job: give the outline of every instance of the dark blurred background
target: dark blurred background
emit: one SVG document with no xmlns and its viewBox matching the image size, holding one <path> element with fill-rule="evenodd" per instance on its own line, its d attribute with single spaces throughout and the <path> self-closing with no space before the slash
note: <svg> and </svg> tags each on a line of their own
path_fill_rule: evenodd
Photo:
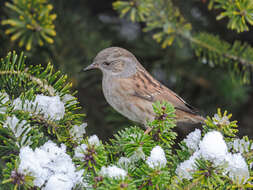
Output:
<svg viewBox="0 0 253 190">
<path fill-rule="evenodd" d="M 31 51 L 27 51 L 17 46 L 17 44 L 10 41 L 9 37 L 4 32 L 4 27 L 0 25 L 0 57 L 5 57 L 8 51 L 15 50 L 18 52 L 24 51 L 27 56 L 27 62 L 30 64 L 40 64 L 45 65 L 49 62 L 55 65 L 55 70 L 60 70 L 68 75 L 74 89 L 78 90 L 78 97 L 82 107 L 81 112 L 87 114 L 86 119 L 88 126 L 88 134 L 96 133 L 102 139 L 106 139 L 120 129 L 135 124 L 125 118 L 112 109 L 107 103 L 102 93 L 101 84 L 102 75 L 99 71 L 79 72 L 86 66 L 90 64 L 97 53 L 104 48 L 111 46 L 119 46 L 127 49 L 131 51 L 149 72 L 165 85 L 173 90 L 186 100 L 190 104 L 199 109 L 202 114 L 211 116 L 216 112 L 218 107 L 233 114 L 232 120 L 238 120 L 240 131 L 240 135 L 247 135 L 253 138 L 253 130 L 251 127 L 253 120 L 253 100 L 252 85 L 246 85 L 241 83 L 238 76 L 225 67 L 207 65 L 204 59 L 201 62 L 196 58 L 190 46 L 186 46 L 180 47 L 176 44 L 164 49 L 156 42 L 152 38 L 150 33 L 142 32 L 144 24 L 132 23 L 119 17 L 116 11 L 112 9 L 112 0 L 78 0 L 72 1 L 66 0 L 50 1 L 54 6 L 54 11 L 57 15 L 55 22 L 57 35 L 56 35 L 54 44 L 41 47 L 33 47 Z M 236 39 L 253 45 L 253 32 L 246 32 L 238 34 L 226 28 L 227 20 L 216 21 L 217 12 L 213 11 L 208 11 L 206 1 L 192 1 L 175 1 L 186 19 L 191 22 L 195 31 L 207 31 L 211 33 L 216 34 L 228 42 L 232 42 Z M 8 11 L 4 5 L 4 1 L 0 1 L 0 19 L 7 18 L 6 12 Z"/>
</svg>

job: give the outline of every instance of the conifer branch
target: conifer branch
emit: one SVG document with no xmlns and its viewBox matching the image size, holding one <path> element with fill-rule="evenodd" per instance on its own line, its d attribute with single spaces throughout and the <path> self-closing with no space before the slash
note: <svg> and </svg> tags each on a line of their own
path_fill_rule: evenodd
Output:
<svg viewBox="0 0 253 190">
<path fill-rule="evenodd" d="M 10 70 L 8 71 L 0 71 L 0 75 L 12 75 L 14 74 L 20 76 L 24 76 L 33 82 L 37 84 L 46 91 L 48 91 L 49 95 L 51 96 L 55 96 L 55 92 L 54 88 L 50 85 L 49 85 L 47 81 L 36 77 L 31 75 L 32 74 L 25 72 L 27 71 L 20 71 Z"/>
<path fill-rule="evenodd" d="M 237 132 L 236 121 L 230 121 L 232 114 L 218 110 L 214 117 L 207 117 L 202 132 L 198 129 L 192 132 L 175 148 L 177 133 L 172 130 L 176 127 L 175 108 L 168 102 L 157 102 L 152 106 L 156 116 L 154 120 L 147 123 L 154 128 L 148 134 L 144 134 L 144 130 L 138 127 L 128 127 L 118 132 L 107 144 L 103 144 L 96 135 L 84 138 L 86 124 L 80 122 L 80 114 L 73 113 L 77 108 L 75 99 L 71 94 L 66 95 L 69 85 L 64 86 L 65 78 L 53 73 L 51 65 L 44 70 L 41 66 L 27 68 L 22 57 L 17 63 L 18 57 L 15 53 L 9 55 L 1 61 L 0 77 L 3 81 L 0 97 L 0 161 L 5 164 L 0 170 L 3 179 L 0 185 L 7 189 L 21 189 L 28 190 L 34 188 L 39 189 L 46 187 L 50 190 L 58 185 L 67 186 L 66 190 L 94 188 L 102 190 L 110 190 L 115 189 L 126 190 L 149 189 L 189 189 L 193 188 L 197 190 L 221 188 L 226 189 L 239 188 L 243 189 L 252 188 L 251 180 L 252 172 L 249 168 L 253 159 L 252 148 L 252 141 L 247 138 L 235 139 Z M 62 92 L 63 96 L 48 96 L 49 92 L 44 90 L 45 80 L 47 81 L 46 85 L 52 87 L 57 95 Z M 21 88 L 20 92 L 15 88 Z M 10 88 L 13 84 L 14 88 Z"/>
<path fill-rule="evenodd" d="M 191 32 L 191 24 L 187 22 L 181 14 L 178 8 L 174 6 L 171 0 L 159 0 L 152 4 L 146 0 L 142 0 L 134 1 L 134 7 L 133 5 L 133 1 L 121 1 L 119 0 L 113 3 L 115 9 L 123 16 L 127 17 L 134 22 L 144 22 L 146 26 L 143 31 L 150 31 L 154 32 L 153 37 L 158 43 L 161 43 L 162 48 L 169 46 L 175 41 L 182 43 L 181 38 L 185 39 L 191 43 L 194 51 L 201 61 L 206 59 L 209 64 L 214 63 L 222 65 L 229 64 L 233 64 L 236 72 L 239 72 L 243 74 L 243 82 L 247 83 L 250 79 L 250 74 L 253 69 L 253 49 L 250 45 L 236 41 L 232 44 L 222 40 L 217 36 L 206 33 L 197 33 L 195 34 Z"/>
<path fill-rule="evenodd" d="M 252 0 L 210 0 L 208 7 L 210 9 L 220 9 L 222 12 L 215 18 L 218 20 L 222 19 L 227 17 L 229 20 L 227 26 L 229 29 L 236 30 L 238 33 L 247 31 L 249 30 L 249 26 L 247 25 L 253 25 L 253 5 Z"/>
<path fill-rule="evenodd" d="M 1 21 L 1 25 L 6 25 L 9 27 L 5 31 L 6 35 L 11 35 L 11 41 L 19 41 L 18 46 L 25 46 L 28 51 L 35 45 L 43 46 L 45 42 L 51 44 L 54 42 L 53 37 L 56 35 L 55 26 L 52 22 L 57 18 L 56 14 L 52 14 L 51 12 L 53 8 L 52 4 L 49 4 L 47 0 L 32 0 L 34 1 L 26 0 L 12 0 L 14 1 L 4 3 L 8 9 L 7 15 L 9 15 L 9 18 Z"/>
<path fill-rule="evenodd" d="M 229 52 L 223 52 L 218 50 L 221 50 L 215 47 L 217 46 L 213 46 L 210 44 L 198 39 L 198 38 L 190 36 L 182 35 L 186 39 L 200 47 L 201 47 L 208 50 L 208 51 L 213 52 L 218 55 L 223 56 L 229 59 L 242 65 L 247 67 L 251 67 L 253 70 L 253 60 L 244 58 L 236 55 Z M 250 51 L 252 51 L 253 53 L 253 48 L 249 47 L 248 47 Z M 211 37 L 216 37 L 209 34 L 205 34 Z M 226 43 L 228 42 L 224 42 L 220 41 L 222 43 Z M 198 34 L 196 36 L 200 35 L 202 34 Z"/>
</svg>

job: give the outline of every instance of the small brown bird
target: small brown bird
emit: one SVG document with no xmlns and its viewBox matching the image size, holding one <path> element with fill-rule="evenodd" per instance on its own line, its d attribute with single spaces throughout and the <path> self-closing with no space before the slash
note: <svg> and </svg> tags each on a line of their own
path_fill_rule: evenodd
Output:
<svg viewBox="0 0 253 190">
<path fill-rule="evenodd" d="M 196 111 L 180 97 L 151 76 L 138 61 L 134 55 L 125 49 L 117 47 L 110 47 L 99 52 L 95 58 L 93 63 L 84 69 L 84 71 L 97 68 L 101 70 L 103 74 L 102 86 L 104 95 L 107 101 L 113 108 L 126 117 L 131 120 L 146 125 L 148 120 L 150 121 L 154 119 L 155 115 L 153 109 L 152 104 L 157 101 L 166 101 L 171 103 L 175 108 L 176 119 L 178 123 L 184 123 L 195 124 L 204 122 L 204 118 L 198 115 Z"/>
</svg>

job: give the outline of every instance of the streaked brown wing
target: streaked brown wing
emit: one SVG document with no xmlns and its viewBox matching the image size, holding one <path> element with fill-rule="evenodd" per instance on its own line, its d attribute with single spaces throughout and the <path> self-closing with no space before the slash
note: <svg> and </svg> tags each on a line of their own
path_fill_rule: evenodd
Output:
<svg viewBox="0 0 253 190">
<path fill-rule="evenodd" d="M 151 102 L 161 101 L 167 101 L 171 103 L 175 108 L 176 109 L 193 114 L 197 114 L 193 107 L 186 103 L 182 98 L 172 91 L 153 78 L 151 75 L 146 72 L 141 72 L 141 71 L 134 75 L 131 79 L 131 84 L 134 91 L 133 92 L 132 96 L 133 96 L 144 99 Z"/>
</svg>

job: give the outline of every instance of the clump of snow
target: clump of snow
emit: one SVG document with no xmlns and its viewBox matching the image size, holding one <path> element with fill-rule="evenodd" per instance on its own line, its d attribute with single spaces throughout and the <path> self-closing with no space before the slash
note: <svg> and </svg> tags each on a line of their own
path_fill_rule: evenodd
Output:
<svg viewBox="0 0 253 190">
<path fill-rule="evenodd" d="M 245 141 L 244 139 L 236 139 L 233 141 L 228 143 L 228 145 L 229 149 L 233 149 L 233 151 L 241 153 L 248 152 L 253 149 L 253 143 L 251 146 L 249 141 Z"/>
<path fill-rule="evenodd" d="M 5 104 L 8 100 L 9 102 L 9 96 L 6 92 L 2 93 L 4 92 L 0 92 L 0 96 L 3 96 L 3 99 L 1 101 L 2 104 Z"/>
<path fill-rule="evenodd" d="M 12 105 L 14 106 L 14 110 L 22 110 L 30 112 L 35 112 L 35 107 L 32 102 L 28 100 L 24 100 L 24 102 L 22 102 L 21 98 L 17 98 L 13 101 Z"/>
<path fill-rule="evenodd" d="M 68 190 L 72 189 L 72 188 L 74 185 L 72 180 L 67 177 L 69 176 L 62 174 L 56 174 L 51 176 L 46 184 L 46 186 L 42 189 L 45 190 Z"/>
<path fill-rule="evenodd" d="M 120 157 L 120 159 L 118 161 L 118 165 L 122 168 L 126 169 L 130 166 L 131 162 L 131 160 L 129 158 L 125 157 Z"/>
<path fill-rule="evenodd" d="M 8 116 L 4 124 L 3 125 L 4 128 L 8 128 L 11 129 L 15 136 L 16 137 L 20 137 L 22 133 L 23 133 L 25 129 L 25 124 L 26 126 L 27 122 L 26 120 L 22 120 L 20 123 L 20 121 L 14 114 L 12 117 Z M 28 128 L 27 132 L 26 130 L 24 134 L 24 135 L 28 133 L 30 129 Z"/>
<path fill-rule="evenodd" d="M 3 104 L 7 104 L 5 103 L 9 101 L 9 97 L 7 93 L 5 91 L 4 93 L 0 92 L 0 96 L 2 99 L 0 101 L 0 105 Z M 6 112 L 7 108 L 6 106 L 1 106 L 0 109 L 0 114 L 4 114 Z"/>
<path fill-rule="evenodd" d="M 124 179 L 126 177 L 127 173 L 124 169 L 118 168 L 117 166 L 113 165 L 111 166 L 106 167 L 104 166 L 102 167 L 100 173 L 103 177 L 107 177 L 115 179 Z"/>
<path fill-rule="evenodd" d="M 42 189 L 50 190 L 54 190 L 57 186 L 58 189 L 71 190 L 76 184 L 80 184 L 82 179 L 80 176 L 80 172 L 77 172 L 75 167 L 72 161 L 70 156 L 66 152 L 66 146 L 62 144 L 59 148 L 54 142 L 49 141 L 40 147 L 35 149 L 34 151 L 28 146 L 21 148 L 19 156 L 20 160 L 19 169 L 18 167 L 18 172 L 26 175 L 30 175 L 34 177 L 34 182 L 33 180 L 35 186 L 39 187 L 46 186 Z"/>
<path fill-rule="evenodd" d="M 195 163 L 196 159 L 199 158 L 199 154 L 200 154 L 198 150 L 197 152 L 196 152 L 187 160 L 179 164 L 179 165 L 176 170 L 176 174 L 181 178 L 184 178 L 189 180 L 192 179 L 192 172 L 193 174 L 196 170 L 197 169 Z"/>
<path fill-rule="evenodd" d="M 45 118 L 55 120 L 59 120 L 63 118 L 65 113 L 65 110 L 64 103 L 61 101 L 59 96 L 53 96 L 53 97 L 42 95 L 36 95 L 35 99 L 34 101 L 24 100 L 24 103 L 21 102 L 23 101 L 19 98 L 15 99 L 13 102 L 14 109 L 18 110 L 22 110 L 30 112 L 33 112 L 37 114 L 39 113 L 43 114 Z"/>
<path fill-rule="evenodd" d="M 77 102 L 75 97 L 69 94 L 64 94 L 66 95 L 62 96 L 62 102 L 65 104 L 69 103 L 71 105 L 78 103 Z"/>
<path fill-rule="evenodd" d="M 157 146 L 153 148 L 150 155 L 147 159 L 146 162 L 149 166 L 149 167 L 153 169 L 156 168 L 161 168 L 165 167 L 167 162 L 164 151 L 160 146 Z"/>
<path fill-rule="evenodd" d="M 87 152 L 88 145 L 86 144 L 82 144 L 76 147 L 74 153 L 75 151 L 74 157 L 79 159 L 84 160 L 85 156 L 85 155 Z M 98 137 L 95 135 L 94 135 L 90 137 L 89 136 L 88 141 L 89 145 L 99 146 L 100 144 Z"/>
<path fill-rule="evenodd" d="M 75 148 L 74 154 L 75 152 L 74 157 L 82 160 L 83 160 L 85 156 L 86 150 L 87 152 L 87 147 L 89 147 L 85 144 L 82 144 L 78 146 Z"/>
<path fill-rule="evenodd" d="M 4 128 L 9 128 L 13 133 L 16 138 L 18 138 L 22 135 L 21 141 L 20 142 L 21 146 L 25 144 L 24 143 L 27 145 L 30 145 L 31 143 L 30 138 L 27 139 L 27 135 L 31 129 L 27 123 L 27 121 L 25 120 L 20 121 L 14 114 L 12 117 L 8 116 L 4 124 L 3 125 Z M 26 140 L 26 144 L 25 142 Z"/>
<path fill-rule="evenodd" d="M 248 166 L 246 162 L 241 153 L 233 154 L 229 153 L 227 145 L 221 133 L 217 131 L 212 131 L 207 133 L 199 143 L 198 147 L 199 147 L 189 159 L 179 164 L 176 170 L 176 173 L 181 179 L 184 178 L 189 180 L 192 179 L 192 175 L 196 170 L 196 159 L 202 159 L 210 161 L 216 166 L 222 166 L 225 170 L 224 175 L 228 174 L 231 179 L 235 182 L 244 183 L 249 179 L 249 173 Z M 238 149 L 239 152 L 241 152 L 245 149 L 244 145 L 249 146 L 245 141 L 237 140 L 229 146 L 237 147 L 234 149 Z M 194 141 L 194 135 L 186 137 L 188 138 L 193 138 L 192 141 Z M 191 142 L 191 139 L 187 140 Z"/>
<path fill-rule="evenodd" d="M 143 151 L 142 147 L 138 147 L 130 157 L 129 160 L 130 158 L 131 162 L 136 162 L 140 160 L 140 159 L 145 160 L 145 153 Z"/>
<path fill-rule="evenodd" d="M 73 183 L 72 179 L 68 178 L 68 176 L 63 174 L 56 174 L 51 176 L 46 184 L 46 186 L 41 190 L 72 190 L 74 186 L 83 187 L 89 188 L 89 185 L 85 182 L 83 182 L 83 178 L 82 177 L 84 170 L 80 170 L 76 172 L 76 183 L 77 184 Z"/>
<path fill-rule="evenodd" d="M 229 174 L 229 176 L 233 181 L 241 183 L 245 183 L 249 178 L 250 177 L 247 163 L 246 162 L 242 155 L 239 153 L 235 154 L 228 154 L 226 158 L 227 162 L 228 162 L 228 166 L 226 169 L 226 170 Z"/>
<path fill-rule="evenodd" d="M 37 109 L 41 110 L 45 117 L 49 119 L 59 120 L 63 118 L 65 113 L 65 109 L 63 101 L 62 103 L 59 96 L 56 96 L 52 97 L 41 95 L 37 95 L 34 102 L 35 105 L 38 105 Z"/>
<path fill-rule="evenodd" d="M 198 129 L 194 129 L 196 130 L 187 135 L 186 139 L 184 139 L 184 143 L 185 142 L 187 147 L 192 150 L 195 151 L 199 148 L 198 147 L 201 137 L 201 131 Z"/>
<path fill-rule="evenodd" d="M 225 142 L 221 133 L 217 131 L 213 131 L 207 133 L 199 144 L 200 152 L 201 156 L 206 160 L 212 161 L 215 165 L 218 165 L 225 160 L 225 158 L 227 155 L 228 151 L 227 146 Z"/>
<path fill-rule="evenodd" d="M 97 135 L 93 135 L 88 138 L 88 142 L 90 145 L 99 146 L 100 145 L 99 138 L 98 139 Z"/>
<path fill-rule="evenodd" d="M 86 132 L 85 128 L 87 127 L 87 123 L 82 123 L 84 124 L 79 125 L 81 126 L 75 125 L 70 129 L 70 134 L 73 138 L 75 140 L 78 142 L 80 142 L 83 138 L 83 136 Z"/>
</svg>

